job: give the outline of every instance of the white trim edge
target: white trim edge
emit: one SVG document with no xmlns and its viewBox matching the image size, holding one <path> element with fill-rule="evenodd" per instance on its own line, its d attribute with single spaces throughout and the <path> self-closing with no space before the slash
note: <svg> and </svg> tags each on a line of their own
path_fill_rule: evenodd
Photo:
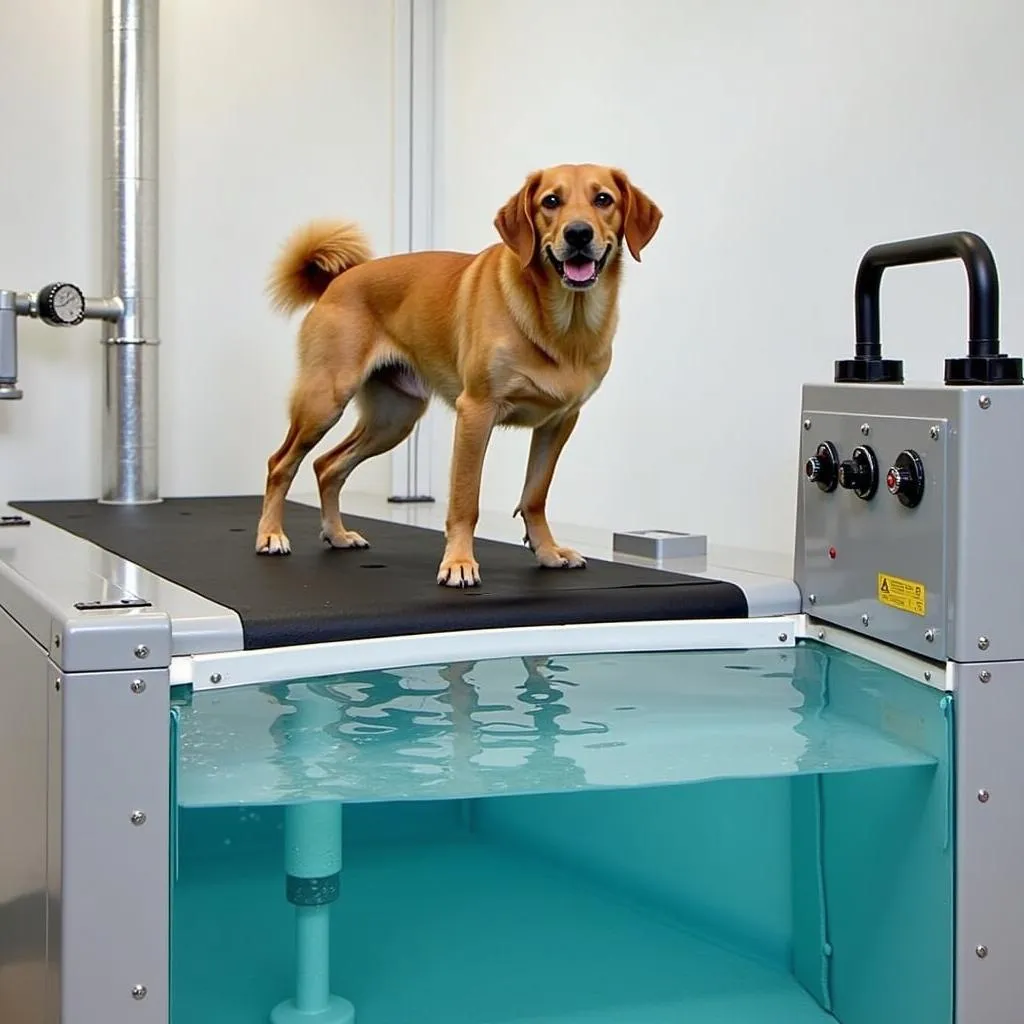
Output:
<svg viewBox="0 0 1024 1024">
<path fill-rule="evenodd" d="M 244 685 L 260 685 L 361 671 L 407 668 L 419 665 L 516 657 L 680 651 L 783 648 L 795 645 L 798 626 L 798 616 L 757 618 L 603 623 L 473 630 L 379 638 L 174 658 L 171 665 L 171 685 L 192 685 L 195 690 L 215 690 Z"/>
<path fill-rule="evenodd" d="M 798 627 L 798 637 L 816 640 L 826 645 L 856 656 L 875 664 L 942 691 L 952 690 L 952 679 L 946 663 L 939 661 L 931 661 L 845 629 L 802 615 Z"/>
</svg>

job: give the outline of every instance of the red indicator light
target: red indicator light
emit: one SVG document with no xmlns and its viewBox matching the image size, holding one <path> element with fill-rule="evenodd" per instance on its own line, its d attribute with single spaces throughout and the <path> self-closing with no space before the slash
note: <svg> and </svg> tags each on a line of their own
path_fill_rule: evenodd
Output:
<svg viewBox="0 0 1024 1024">
<path fill-rule="evenodd" d="M 828 550 L 828 555 L 831 560 L 835 560 L 837 556 L 836 547 L 830 546 Z"/>
</svg>

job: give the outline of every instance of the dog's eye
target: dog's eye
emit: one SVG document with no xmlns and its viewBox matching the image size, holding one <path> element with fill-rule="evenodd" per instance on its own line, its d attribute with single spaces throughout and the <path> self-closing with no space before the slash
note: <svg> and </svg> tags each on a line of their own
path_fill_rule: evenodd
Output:
<svg viewBox="0 0 1024 1024">
<path fill-rule="evenodd" d="M 599 207 L 605 207 L 610 206 L 613 202 L 612 196 L 606 192 L 599 192 L 594 199 L 594 204 Z"/>
<path fill-rule="evenodd" d="M 541 202 L 542 206 L 548 209 L 556 209 L 560 204 L 560 198 L 555 194 L 549 194 L 544 196 Z"/>
</svg>

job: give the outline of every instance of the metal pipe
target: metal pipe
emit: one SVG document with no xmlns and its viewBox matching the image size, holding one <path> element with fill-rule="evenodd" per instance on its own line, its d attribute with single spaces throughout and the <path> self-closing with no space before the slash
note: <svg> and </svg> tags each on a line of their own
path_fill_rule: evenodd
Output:
<svg viewBox="0 0 1024 1024">
<path fill-rule="evenodd" d="M 18 385 L 17 312 L 16 307 L 16 293 L 10 290 L 0 290 L 0 399 L 16 400 L 22 398 L 22 392 Z"/>
<path fill-rule="evenodd" d="M 107 94 L 104 110 L 104 202 L 103 275 L 106 312 L 120 314 L 103 333 L 104 358 L 101 503 L 144 504 L 159 501 L 158 464 L 158 321 L 157 288 L 158 199 L 157 194 L 158 130 L 158 0 L 104 0 L 104 76 Z"/>
</svg>

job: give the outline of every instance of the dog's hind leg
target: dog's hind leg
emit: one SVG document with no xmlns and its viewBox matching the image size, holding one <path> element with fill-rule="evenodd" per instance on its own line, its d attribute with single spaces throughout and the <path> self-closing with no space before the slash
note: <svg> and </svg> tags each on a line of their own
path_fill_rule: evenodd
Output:
<svg viewBox="0 0 1024 1024">
<path fill-rule="evenodd" d="M 340 418 L 355 388 L 337 387 L 336 382 L 322 373 L 316 377 L 301 380 L 292 395 L 289 429 L 283 443 L 269 458 L 262 512 L 257 531 L 256 551 L 261 554 L 284 555 L 290 553 L 290 543 L 283 529 L 284 506 L 287 492 L 302 461 Z"/>
<path fill-rule="evenodd" d="M 585 568 L 585 559 L 575 550 L 558 545 L 546 519 L 546 502 L 558 459 L 578 420 L 578 413 L 574 412 L 563 418 L 535 429 L 532 436 L 525 481 L 520 502 L 514 514 L 522 514 L 526 530 L 526 540 L 541 566 L 548 568 Z"/>
<path fill-rule="evenodd" d="M 372 376 L 360 389 L 355 400 L 360 409 L 360 417 L 354 429 L 340 444 L 317 459 L 314 464 L 321 500 L 321 539 L 327 546 L 335 548 L 366 548 L 369 542 L 357 532 L 346 529 L 341 518 L 339 505 L 341 489 L 354 469 L 367 459 L 390 451 L 408 437 L 427 408 L 428 399 L 425 393 L 414 387 L 406 391 L 394 385 L 395 375 L 390 373 Z"/>
</svg>

